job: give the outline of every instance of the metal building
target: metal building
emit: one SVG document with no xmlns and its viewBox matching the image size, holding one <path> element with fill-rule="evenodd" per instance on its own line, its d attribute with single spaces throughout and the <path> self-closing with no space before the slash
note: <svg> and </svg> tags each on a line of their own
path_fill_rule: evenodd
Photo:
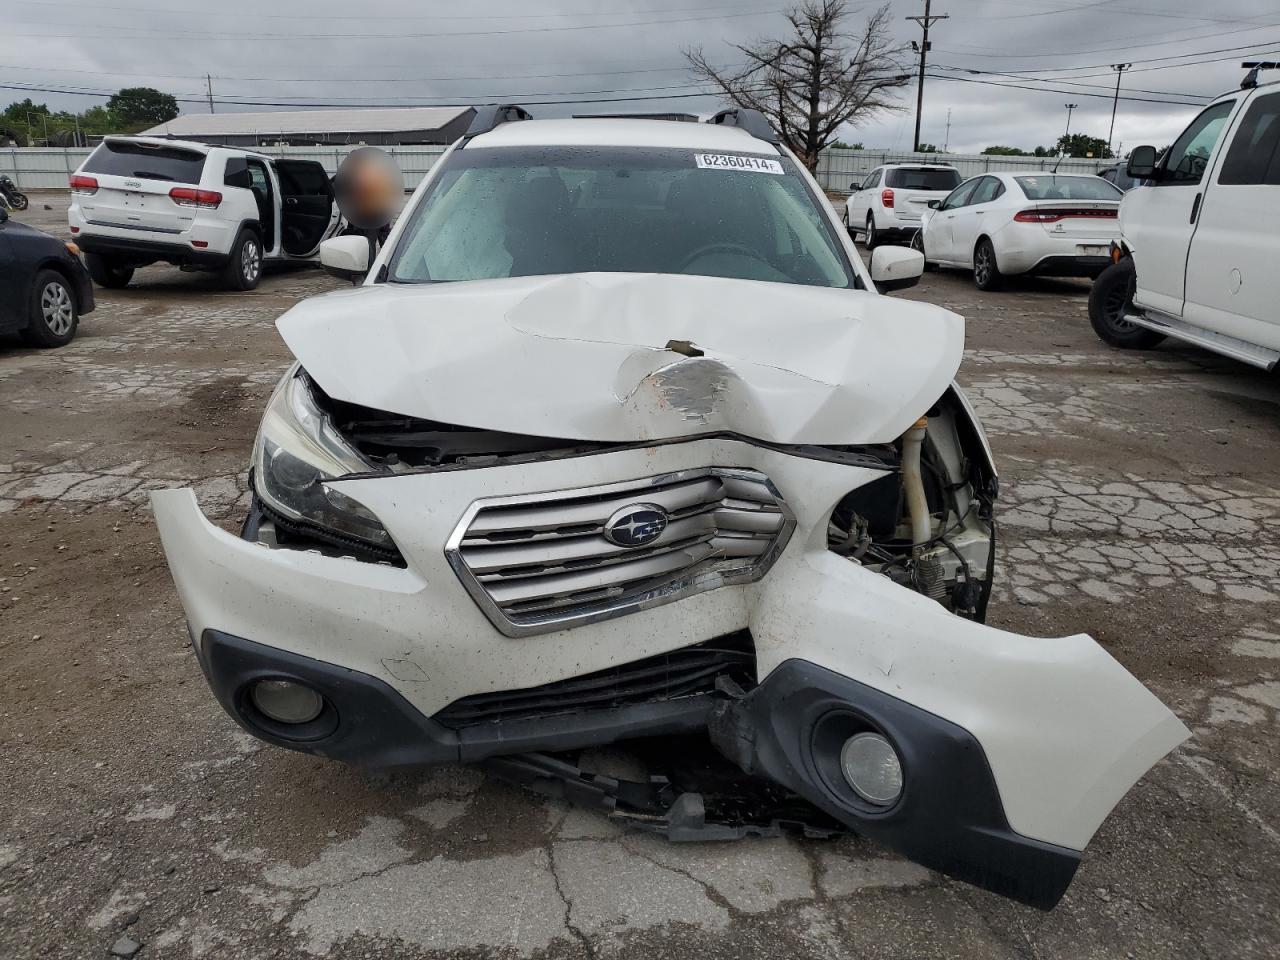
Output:
<svg viewBox="0 0 1280 960">
<path fill-rule="evenodd" d="M 464 134 L 475 112 L 472 107 L 414 107 L 410 108 L 359 108 L 240 113 L 186 113 L 143 132 L 145 136 L 166 137 L 251 147 L 280 144 L 301 145 L 350 145 L 450 144 Z"/>
</svg>

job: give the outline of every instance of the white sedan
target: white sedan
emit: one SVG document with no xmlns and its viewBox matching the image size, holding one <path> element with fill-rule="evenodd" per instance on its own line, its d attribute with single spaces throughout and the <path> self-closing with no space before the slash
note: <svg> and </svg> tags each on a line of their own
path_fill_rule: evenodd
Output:
<svg viewBox="0 0 1280 960">
<path fill-rule="evenodd" d="M 1123 192 L 1105 180 L 1091 175 L 994 173 L 968 179 L 943 200 L 931 202 L 912 245 L 923 251 L 929 264 L 973 270 L 976 285 L 983 290 L 998 289 L 1004 277 L 1017 274 L 1095 277 L 1110 264 L 1109 249 L 1112 239 L 1119 239 L 1118 211 Z"/>
</svg>

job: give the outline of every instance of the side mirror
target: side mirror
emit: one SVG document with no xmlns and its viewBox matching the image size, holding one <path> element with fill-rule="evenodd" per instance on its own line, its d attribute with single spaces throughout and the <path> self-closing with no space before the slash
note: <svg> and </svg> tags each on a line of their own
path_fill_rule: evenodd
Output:
<svg viewBox="0 0 1280 960">
<path fill-rule="evenodd" d="M 861 189 L 861 184 L 857 182 L 852 182 L 854 183 L 850 183 L 849 188 L 850 192 L 857 192 Z"/>
<path fill-rule="evenodd" d="M 1156 147 L 1148 145 L 1135 147 L 1131 152 L 1126 167 L 1127 174 L 1133 179 L 1150 179 L 1155 176 L 1157 160 Z"/>
<path fill-rule="evenodd" d="M 322 268 L 331 275 L 340 279 L 358 282 L 367 274 L 369 267 L 369 240 L 366 236 L 350 235 L 331 238 L 322 242 L 319 249 L 319 257 Z"/>
<path fill-rule="evenodd" d="M 941 208 L 943 201 L 937 199 L 928 201 L 927 206 L 931 209 L 937 210 Z"/>
<path fill-rule="evenodd" d="M 879 246 L 872 253 L 870 268 L 871 277 L 878 289 L 883 293 L 912 287 L 918 283 L 925 269 L 925 258 L 922 252 L 902 246 Z"/>
</svg>

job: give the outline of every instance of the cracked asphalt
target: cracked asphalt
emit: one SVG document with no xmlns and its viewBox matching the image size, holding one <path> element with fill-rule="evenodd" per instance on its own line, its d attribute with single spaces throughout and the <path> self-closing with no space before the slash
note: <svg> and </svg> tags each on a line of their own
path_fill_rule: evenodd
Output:
<svg viewBox="0 0 1280 960">
<path fill-rule="evenodd" d="M 338 286 L 310 267 L 269 273 L 255 293 L 227 293 L 207 276 L 154 266 L 125 291 L 104 291 L 69 348 L 38 352 L 0 338 L 0 878 L 0 957 L 102 957 L 123 935 L 140 944 L 138 958 L 714 957 L 915 958 L 1273 958 L 1280 954 L 1280 785 L 1276 784 L 1280 703 L 1280 380 L 1201 352 L 1167 344 L 1149 353 L 1117 353 L 1096 340 L 1086 321 L 1086 283 L 1026 280 L 999 294 L 981 294 L 964 275 L 932 273 L 904 296 L 940 303 L 968 317 L 968 348 L 960 376 L 984 419 L 1002 472 L 1001 547 L 993 624 L 1048 637 L 1088 631 L 1178 713 L 1196 735 L 1134 788 L 1096 836 L 1072 887 L 1056 911 L 1044 915 L 935 875 L 858 839 L 679 845 L 622 829 L 594 812 L 535 797 L 461 767 L 382 777 L 262 745 L 238 730 L 212 700 L 193 657 L 146 503 L 149 489 L 192 484 L 210 516 L 232 528 L 245 508 L 245 465 L 263 401 L 289 359 L 272 320 L 300 298 Z M 44 193 L 20 217 L 63 236 L 65 196 Z M 596 755 L 601 771 L 628 765 L 625 750 Z"/>
</svg>

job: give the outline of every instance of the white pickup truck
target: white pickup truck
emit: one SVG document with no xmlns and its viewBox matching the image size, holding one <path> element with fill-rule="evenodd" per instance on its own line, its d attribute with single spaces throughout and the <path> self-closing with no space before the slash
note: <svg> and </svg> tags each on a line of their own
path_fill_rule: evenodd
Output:
<svg viewBox="0 0 1280 960">
<path fill-rule="evenodd" d="M 1280 69 L 1280 63 L 1244 64 L 1252 69 L 1240 88 L 1208 104 L 1158 160 L 1153 146 L 1136 147 L 1129 157 L 1127 172 L 1147 183 L 1128 192 L 1119 211 L 1122 239 L 1112 247 L 1113 265 L 1096 279 L 1090 298 L 1090 318 L 1095 331 L 1106 343 L 1123 348 L 1150 348 L 1169 336 L 1270 371 L 1280 359 L 1280 156 L 1280 82 L 1258 83 L 1260 70 Z"/>
</svg>

